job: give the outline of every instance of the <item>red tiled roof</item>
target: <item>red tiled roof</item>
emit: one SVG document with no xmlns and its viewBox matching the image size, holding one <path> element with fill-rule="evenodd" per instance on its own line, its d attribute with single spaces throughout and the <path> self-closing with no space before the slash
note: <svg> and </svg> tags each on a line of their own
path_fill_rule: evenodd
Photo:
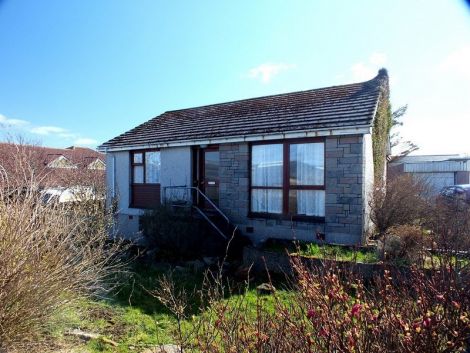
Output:
<svg viewBox="0 0 470 353">
<path fill-rule="evenodd" d="M 291 93 L 269 96 L 166 112 L 102 144 L 98 149 L 135 147 L 163 143 L 181 142 L 217 138 L 250 136 L 264 134 L 290 132 L 320 129 L 331 129 L 364 126 L 372 126 L 375 110 L 383 87 L 388 84 L 388 76 L 386 70 L 382 69 L 374 79 L 364 82 Z"/>
<path fill-rule="evenodd" d="M 31 177 L 30 173 L 34 173 L 34 177 L 42 184 L 58 186 L 63 186 L 74 185 L 82 182 L 86 183 L 100 181 L 104 176 L 104 171 L 91 171 L 87 170 L 88 165 L 98 159 L 105 162 L 105 155 L 92 149 L 81 147 L 71 147 L 63 149 L 10 143 L 0 143 L 0 174 L 5 175 L 10 181 L 20 183 Z M 48 164 L 60 157 L 61 155 L 73 164 L 76 168 L 69 169 L 59 168 L 48 168 Z"/>
</svg>

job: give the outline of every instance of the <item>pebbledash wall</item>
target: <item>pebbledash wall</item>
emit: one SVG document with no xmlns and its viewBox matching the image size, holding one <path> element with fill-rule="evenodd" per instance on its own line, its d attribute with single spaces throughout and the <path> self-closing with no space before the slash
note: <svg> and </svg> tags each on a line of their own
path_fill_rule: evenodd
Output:
<svg viewBox="0 0 470 353">
<path fill-rule="evenodd" d="M 315 241 L 317 232 L 325 234 L 327 243 L 359 244 L 370 226 L 368 200 L 373 184 L 373 170 L 371 134 L 361 135 L 335 136 L 327 137 L 325 141 L 325 223 L 293 222 L 285 220 L 249 218 L 249 143 L 219 144 L 220 158 L 220 207 L 241 231 L 257 243 L 269 238 L 297 239 L 302 240 Z M 128 151 L 107 153 L 107 168 L 108 202 L 113 198 L 117 200 L 117 227 L 116 232 L 130 238 L 134 238 L 139 235 L 139 217 L 144 211 L 129 207 L 130 160 Z M 162 166 L 161 175 L 162 187 L 173 185 L 191 185 L 191 147 L 178 147 L 161 149 L 161 160 Z"/>
<path fill-rule="evenodd" d="M 316 233 L 324 233 L 328 243 L 353 244 L 358 244 L 362 242 L 363 236 L 368 230 L 370 225 L 369 214 L 369 198 L 373 184 L 372 144 L 370 134 L 338 137 L 327 137 L 325 141 L 325 203 L 325 222 L 321 223 L 300 222 L 283 220 L 256 218 L 249 218 L 249 145 L 245 143 L 224 144 L 219 146 L 220 156 L 220 207 L 240 230 L 255 242 L 261 242 L 268 238 L 296 239 L 301 240 L 316 241 Z"/>
</svg>

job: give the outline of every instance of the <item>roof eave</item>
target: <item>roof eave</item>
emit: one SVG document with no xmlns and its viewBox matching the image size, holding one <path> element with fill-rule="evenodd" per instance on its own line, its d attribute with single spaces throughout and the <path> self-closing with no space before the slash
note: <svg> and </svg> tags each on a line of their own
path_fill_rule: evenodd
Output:
<svg viewBox="0 0 470 353">
<path fill-rule="evenodd" d="M 248 142 L 265 141 L 283 139 L 314 137 L 339 136 L 344 135 L 370 134 L 372 130 L 371 125 L 364 125 L 360 126 L 336 128 L 295 131 L 280 133 L 249 135 L 239 136 L 219 137 L 169 142 L 163 142 L 151 144 L 139 145 L 128 145 L 112 147 L 108 147 L 103 145 L 99 146 L 97 150 L 104 152 L 112 152 L 134 150 L 153 148 L 157 148 L 180 147 L 207 144 L 220 144 L 227 143 Z"/>
</svg>

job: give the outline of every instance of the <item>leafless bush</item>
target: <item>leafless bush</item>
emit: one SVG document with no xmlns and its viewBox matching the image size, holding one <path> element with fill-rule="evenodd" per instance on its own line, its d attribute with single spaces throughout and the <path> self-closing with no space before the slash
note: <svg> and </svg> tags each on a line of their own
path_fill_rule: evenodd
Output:
<svg viewBox="0 0 470 353">
<path fill-rule="evenodd" d="M 447 262 L 453 262 L 457 258 L 467 258 L 467 263 L 464 261 L 459 263 L 470 267 L 470 205 L 466 204 L 462 204 L 457 200 L 449 200 L 438 198 L 429 212 L 425 226 L 430 230 L 430 234 L 432 241 L 432 248 L 440 255 L 440 259 Z"/>
<path fill-rule="evenodd" d="M 255 304 L 244 292 L 237 296 L 228 298 L 220 297 L 221 290 L 206 291 L 206 305 L 198 318 L 190 322 L 191 328 L 183 341 L 175 340 L 185 352 L 207 352 L 211 353 L 234 352 L 306 352 L 369 352 L 374 353 L 397 352 L 462 352 L 466 349 L 470 335 L 470 282 L 467 274 L 462 274 L 445 267 L 430 272 L 414 269 L 406 277 L 398 272 L 385 270 L 383 276 L 376 277 L 372 285 L 366 283 L 352 272 L 334 267 L 308 268 L 296 257 L 292 263 L 296 276 L 292 291 L 287 298 L 276 292 L 269 298 L 258 294 Z M 165 295 L 170 296 L 172 286 L 166 285 Z"/>
<path fill-rule="evenodd" d="M 387 229 L 393 226 L 411 224 L 416 224 L 422 221 L 422 218 L 426 216 L 429 204 L 428 200 L 429 194 L 429 187 L 423 180 L 404 174 L 389 179 L 385 185 L 379 185 L 373 192 L 370 203 L 371 211 L 371 219 L 374 224 L 379 235 L 383 235 Z"/>
<path fill-rule="evenodd" d="M 101 204 L 94 201 L 69 204 L 52 203 L 44 204 L 36 187 L 38 183 L 30 169 L 23 166 L 24 183 L 9 183 L 9 174 L 2 173 L 3 184 L 0 190 L 0 351 L 28 345 L 37 339 L 47 326 L 55 312 L 82 295 L 99 294 L 106 290 L 106 281 L 119 266 L 117 254 L 119 244 L 109 244 L 108 239 L 108 228 L 112 217 L 106 214 Z"/>
<path fill-rule="evenodd" d="M 423 231 L 423 227 L 416 225 L 399 225 L 397 226 L 390 227 L 379 241 L 377 251 L 380 258 L 384 260 L 390 260 L 395 261 L 397 260 L 404 261 L 409 264 L 414 263 L 416 264 L 422 262 L 425 256 L 425 249 L 429 249 L 431 237 Z"/>
</svg>

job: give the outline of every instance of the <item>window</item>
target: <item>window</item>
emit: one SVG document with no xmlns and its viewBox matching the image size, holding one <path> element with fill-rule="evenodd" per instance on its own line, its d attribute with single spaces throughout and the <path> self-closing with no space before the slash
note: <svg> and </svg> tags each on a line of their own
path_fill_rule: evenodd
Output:
<svg viewBox="0 0 470 353">
<path fill-rule="evenodd" d="M 160 171 L 161 167 L 160 158 L 160 152 L 158 151 L 154 151 L 152 152 L 146 152 L 145 155 L 145 182 L 147 183 L 151 183 L 155 184 L 160 182 Z"/>
<path fill-rule="evenodd" d="M 282 213 L 283 159 L 283 148 L 282 144 L 271 144 L 269 145 L 256 145 L 252 147 L 252 182 L 251 203 L 253 212 L 268 213 Z"/>
<path fill-rule="evenodd" d="M 303 143 L 301 144 L 290 144 L 289 159 L 290 170 L 289 171 L 289 213 L 293 214 L 309 216 L 324 216 L 325 193 L 324 188 L 324 143 Z"/>
<path fill-rule="evenodd" d="M 131 153 L 131 207 L 142 208 L 154 208 L 160 204 L 160 176 L 161 166 L 160 151 L 148 150 L 150 151 L 137 151 Z"/>
<path fill-rule="evenodd" d="M 47 167 L 50 168 L 70 169 L 77 169 L 77 166 L 64 156 L 60 155 L 62 156 L 59 156 L 50 162 L 48 163 Z"/>
<path fill-rule="evenodd" d="M 300 142 L 287 142 L 272 144 L 253 144 L 251 150 L 251 212 L 261 214 L 276 214 L 290 216 L 325 217 L 324 164 L 324 141 L 309 140 Z"/>
<path fill-rule="evenodd" d="M 161 167 L 160 156 L 160 151 L 147 151 L 143 152 L 134 152 L 132 155 L 132 184 L 156 184 L 160 183 L 160 171 Z"/>
</svg>

